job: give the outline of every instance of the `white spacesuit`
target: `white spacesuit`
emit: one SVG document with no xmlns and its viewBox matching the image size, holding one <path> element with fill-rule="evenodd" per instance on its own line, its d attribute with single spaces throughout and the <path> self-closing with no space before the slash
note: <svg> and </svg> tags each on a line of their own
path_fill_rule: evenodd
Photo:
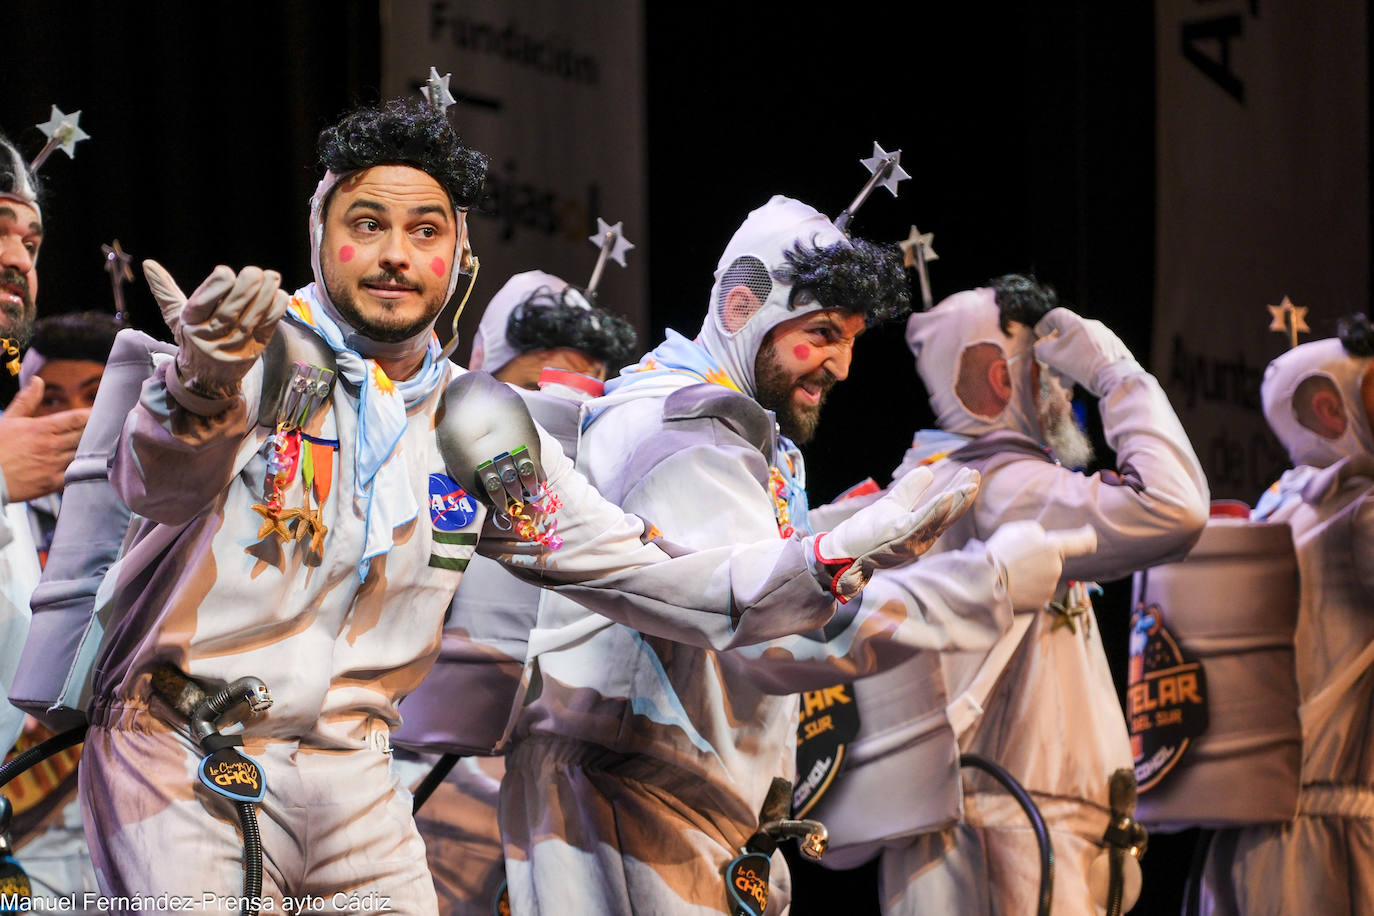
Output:
<svg viewBox="0 0 1374 916">
<path fill-rule="evenodd" d="M 263 892 L 281 908 L 284 895 L 318 895 L 325 909 L 344 910 L 385 898 L 395 912 L 432 912 L 435 900 L 409 801 L 390 765 L 389 734 L 399 721 L 395 704 L 418 685 L 439 650 L 442 619 L 470 556 L 478 549 L 583 601 L 596 594 L 601 612 L 666 636 L 724 648 L 816 627 L 878 567 L 910 558 L 922 518 L 895 499 L 827 535 L 854 546 L 843 582 L 814 560 L 814 539 L 800 538 L 671 558 L 645 522 L 600 499 L 547 433 L 535 432 L 548 489 L 562 501 L 556 514 L 561 550 L 501 525 L 452 478 L 437 438 L 473 404 L 442 405 L 445 386 L 463 371 L 442 360 L 430 327 L 378 341 L 348 321 L 326 292 L 324 239 L 331 269 L 378 315 L 446 278 L 450 295 L 467 246 L 460 201 L 437 179 L 454 161 L 446 152 L 430 172 L 414 165 L 419 138 L 399 152 L 327 172 L 311 205 L 316 282 L 289 300 L 291 323 L 329 345 L 341 375 L 299 441 L 256 412 L 264 368 L 259 356 L 289 302 L 270 271 L 217 269 L 188 300 L 155 268 L 159 300 L 178 337 L 178 355 L 149 379 L 113 460 L 112 485 L 142 521 L 107 578 L 97 605 L 106 633 L 96 671 L 80 782 L 88 835 L 102 888 L 119 893 L 192 895 L 203 907 L 239 892 L 243 856 L 231 802 L 197 775 L 200 752 L 152 682 L 169 665 L 212 689 L 249 674 L 267 681 L 276 705 L 245 724 L 240 740 L 266 779 L 259 810 L 264 863 Z M 395 138 L 400 126 L 429 118 L 426 141 L 451 131 L 446 122 L 392 104 L 374 115 L 384 125 L 362 148 Z M 436 252 L 431 241 L 456 225 L 453 248 Z M 404 378 L 381 371 L 381 359 L 410 369 Z M 342 121 L 339 130 L 374 116 L 360 112 Z"/>
<path fill-rule="evenodd" d="M 1303 743 L 1298 815 L 1289 823 L 1216 831 L 1203 876 L 1202 912 L 1220 914 L 1374 913 L 1374 764 L 1368 746 L 1374 703 L 1374 447 L 1369 406 L 1374 403 L 1374 357 L 1348 353 L 1337 338 L 1300 345 L 1269 364 L 1261 387 L 1266 418 L 1295 465 L 1261 499 L 1255 518 L 1290 524 L 1299 567 L 1300 601 L 1295 643 Z"/>
<path fill-rule="evenodd" d="M 1065 560 L 1063 581 L 1112 579 L 1186 552 L 1201 531 L 1207 515 L 1208 488 L 1189 441 L 1159 386 L 1109 330 L 1063 309 L 1050 310 L 1033 329 L 998 312 L 1003 293 L 981 288 L 953 295 L 930 311 L 911 316 L 907 335 L 941 429 L 920 431 L 899 471 L 928 466 L 941 482 L 967 463 L 983 468 L 983 484 L 974 507 L 942 537 L 933 550 L 951 550 L 1016 520 L 1033 519 L 1050 529 L 1088 524 L 1097 534 L 1097 551 Z M 948 706 L 961 749 L 1003 765 L 1031 793 L 1050 827 L 1054 852 L 1054 912 L 1094 914 L 1086 877 L 1107 826 L 1108 776 L 1132 763 L 1127 731 L 1090 605 L 1060 606 L 1034 615 L 1027 629 L 1015 629 L 994 652 L 946 652 L 940 659 Z M 837 843 L 869 841 L 868 852 L 884 847 L 879 870 L 884 913 L 1033 913 L 1039 882 L 1036 840 L 1017 803 L 987 776 L 964 770 L 962 819 L 942 832 L 894 804 L 869 824 L 867 837 L 835 837 Z M 913 786 L 937 786 L 946 772 L 919 773 L 916 746 L 893 748 L 883 737 L 932 715 L 931 696 L 908 688 L 932 676 L 928 655 L 855 685 L 862 726 L 849 752 L 868 765 L 840 775 L 835 792 L 842 798 L 866 797 L 865 810 L 880 811 L 894 773 L 904 773 Z M 1105 437 L 1118 456 L 1119 475 L 1106 471 L 1087 476 L 1058 464 L 1045 447 L 1056 440 L 1046 408 L 1054 396 L 1037 397 L 1043 385 L 1054 391 L 1051 371 L 1099 396 Z"/>
<path fill-rule="evenodd" d="M 531 697 L 517 725 L 501 793 L 501 818 L 513 913 L 718 913 L 726 910 L 723 870 L 759 824 L 759 810 L 774 776 L 792 777 L 797 713 L 796 683 L 805 669 L 818 689 L 879 665 L 885 647 L 986 647 L 1010 621 L 1004 566 L 980 549 L 906 567 L 899 576 L 876 575 L 841 640 L 763 647 L 746 657 L 667 643 L 627 626 L 599 622 L 555 596 L 544 601 L 539 629 L 548 636 L 534 660 Z M 609 394 L 588 404 L 577 464 L 616 504 L 653 520 L 674 541 L 698 548 L 768 538 L 806 525 L 805 482 L 801 454 L 757 401 L 756 358 L 775 327 L 790 320 L 808 321 L 837 306 L 784 280 L 788 249 L 847 251 L 851 244 L 823 215 L 797 201 L 776 197 L 748 216 L 720 259 L 708 315 L 696 342 L 675 334 L 608 385 Z M 769 912 L 785 910 L 789 882 L 775 854 Z M 778 664 L 774 694 L 758 687 L 745 672 Z M 814 344 L 843 350 L 836 378 L 847 372 L 849 339 Z"/>
</svg>

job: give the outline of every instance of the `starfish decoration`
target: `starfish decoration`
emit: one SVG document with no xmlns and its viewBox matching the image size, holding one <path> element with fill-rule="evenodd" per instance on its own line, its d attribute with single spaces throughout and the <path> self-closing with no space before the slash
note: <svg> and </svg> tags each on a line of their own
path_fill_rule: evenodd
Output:
<svg viewBox="0 0 1374 916">
<path fill-rule="evenodd" d="M 920 233 L 916 226 L 912 225 L 907 239 L 898 243 L 904 254 L 904 267 L 909 268 L 916 267 L 918 253 L 924 263 L 939 259 L 933 248 L 933 233 Z"/>
<path fill-rule="evenodd" d="M 101 248 L 105 256 L 104 270 L 110 274 L 115 304 L 115 315 L 117 319 L 123 319 L 125 314 L 123 291 L 123 283 L 132 282 L 134 278 L 130 265 L 132 259 L 130 255 L 124 252 L 117 238 L 112 245 L 102 244 Z"/>
<path fill-rule="evenodd" d="M 297 510 L 299 521 L 294 534 L 295 540 L 304 540 L 309 533 L 311 551 L 317 554 L 321 552 L 325 536 L 329 528 L 322 521 L 320 511 L 307 507 Z"/>
<path fill-rule="evenodd" d="M 88 134 L 78 126 L 81 110 L 68 115 L 64 113 L 53 104 L 49 121 L 36 125 L 48 139 L 44 146 L 30 163 L 30 172 L 36 172 L 51 153 L 60 147 L 69 157 L 74 157 L 74 149 L 76 143 L 89 138 Z"/>
<path fill-rule="evenodd" d="M 1093 583 L 1074 581 L 1069 584 L 1067 592 L 1062 600 L 1048 602 L 1044 608 L 1054 616 L 1051 633 L 1065 627 L 1074 635 L 1078 634 L 1078 622 L 1082 621 L 1084 634 L 1090 632 L 1092 604 L 1089 595 L 1091 589 L 1100 593 L 1101 589 Z"/>
<path fill-rule="evenodd" d="M 1269 330 L 1288 334 L 1290 338 L 1290 347 L 1298 346 L 1298 333 L 1311 333 L 1311 329 L 1304 320 L 1309 308 L 1295 306 L 1286 295 L 1278 306 L 1272 305 L 1266 306 L 1271 314 L 1272 320 L 1269 326 Z"/>
<path fill-rule="evenodd" d="M 436 68 L 432 66 L 425 86 L 420 91 L 429 104 L 446 112 L 448 107 L 456 103 L 456 99 L 451 93 L 449 86 L 451 73 L 440 77 Z"/>
<path fill-rule="evenodd" d="M 598 225 L 597 232 L 588 239 L 599 248 L 609 243 L 612 247 L 608 256 L 622 267 L 627 267 L 625 253 L 636 246 L 623 236 L 623 221 L 619 221 L 613 225 L 608 224 L 604 219 L 598 216 L 597 221 Z"/>
<path fill-rule="evenodd" d="M 885 152 L 875 140 L 873 146 L 873 156 L 860 161 L 871 174 L 877 175 L 878 171 L 891 161 L 891 168 L 885 177 L 878 180 L 877 184 L 888 189 L 895 198 L 898 193 L 897 186 L 900 181 L 909 179 L 911 176 L 900 167 L 901 149 L 889 153 Z"/>
<path fill-rule="evenodd" d="M 287 523 L 301 514 L 301 509 L 274 510 L 270 505 L 256 504 L 251 507 L 265 518 L 258 531 L 257 538 L 261 540 L 273 534 L 284 541 L 292 539 L 293 535 L 291 529 Z"/>
</svg>

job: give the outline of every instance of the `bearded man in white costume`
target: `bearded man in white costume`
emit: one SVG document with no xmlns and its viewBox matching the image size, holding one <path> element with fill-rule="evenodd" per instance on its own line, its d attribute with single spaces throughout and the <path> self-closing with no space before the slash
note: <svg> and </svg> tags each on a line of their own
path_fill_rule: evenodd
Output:
<svg viewBox="0 0 1374 916">
<path fill-rule="evenodd" d="M 1263 496 L 1251 517 L 1290 524 L 1299 568 L 1300 602 L 1295 642 L 1303 743 L 1298 814 L 1290 823 L 1218 831 L 1213 838 L 1201 888 L 1204 914 L 1374 913 L 1374 761 L 1368 746 L 1374 709 L 1374 329 L 1363 314 L 1341 323 L 1339 337 L 1304 343 L 1269 363 L 1261 387 L 1264 415 L 1294 464 Z"/>
<path fill-rule="evenodd" d="M 816 562 L 812 538 L 669 558 L 647 524 L 605 502 L 586 484 L 547 433 L 535 432 L 548 490 L 562 500 L 556 515 L 562 548 L 499 528 L 453 478 L 439 445 L 444 434 L 482 403 L 443 403 L 448 381 L 463 373 L 444 359 L 431 327 L 468 261 L 466 210 L 478 201 L 486 158 L 462 145 L 440 109 L 395 102 L 352 113 L 320 135 L 320 163 L 327 169 L 310 206 L 315 282 L 288 298 L 273 271 L 218 267 L 187 300 L 159 265 L 145 265 L 178 342 L 177 355 L 149 378 L 114 456 L 110 480 L 121 499 L 142 518 L 97 599 L 106 634 L 95 670 L 80 785 L 91 849 L 103 890 L 114 893 L 212 895 L 206 906 L 239 892 L 243 853 L 232 802 L 197 775 L 200 751 L 153 681 L 174 668 L 210 690 L 249 675 L 266 680 L 276 704 L 244 725 L 241 744 L 265 777 L 259 812 L 264 869 L 262 893 L 281 909 L 285 895 L 319 897 L 325 910 L 358 906 L 358 894 L 395 912 L 430 913 L 436 900 L 406 793 L 391 767 L 389 736 L 400 720 L 395 705 L 419 683 L 439 650 L 441 623 L 469 558 L 478 545 L 519 572 L 583 598 L 606 591 L 598 609 L 664 635 L 724 647 L 814 628 L 877 567 L 910 560 L 924 535 L 922 518 L 897 498 L 831 532 L 858 559 L 831 567 Z M 266 370 L 262 355 L 284 313 L 296 334 L 320 339 L 340 372 L 309 429 L 283 431 L 281 417 L 257 417 Z"/>
<path fill-rule="evenodd" d="M 528 914 L 727 913 L 724 870 L 759 825 L 759 812 L 774 777 L 792 778 L 798 703 L 793 691 L 806 681 L 815 689 L 873 669 L 920 648 L 985 647 L 1010 623 L 1008 560 L 990 546 L 903 568 L 900 575 L 876 575 L 840 640 L 790 640 L 746 655 L 672 645 L 629 627 L 595 620 L 556 596 L 546 597 L 540 616 L 541 646 L 532 648 L 530 699 L 517 724 L 501 792 L 501 818 L 512 912 Z M 586 404 L 577 464 L 604 494 L 628 511 L 652 517 L 670 539 L 699 549 L 768 537 L 790 537 L 808 525 L 801 443 L 811 438 L 827 391 L 847 375 L 855 340 L 869 323 L 904 313 L 909 297 L 897 252 L 847 237 L 813 207 L 776 196 L 747 217 L 719 260 L 707 316 L 695 341 L 675 334 L 607 384 L 607 395 Z M 1036 525 L 1024 551 L 1057 579 L 1059 552 Z M 941 510 L 956 518 L 976 491 L 976 475 L 969 475 L 946 490 Z M 786 910 L 788 883 L 781 856 L 774 853 L 768 911 Z M 822 563 L 844 549 L 822 535 L 815 548 Z M 770 694 L 755 683 L 755 676 L 777 688 Z M 769 679 L 760 668 L 786 671 Z"/>
<path fill-rule="evenodd" d="M 1096 532 L 1097 551 L 1065 560 L 1062 582 L 1113 579 L 1187 553 L 1207 518 L 1208 489 L 1196 456 L 1161 388 L 1107 327 L 1058 306 L 1053 291 L 1030 278 L 1010 274 L 985 287 L 958 293 L 909 320 L 907 335 L 940 429 L 919 431 L 898 473 L 926 466 L 942 481 L 969 464 L 982 470 L 982 490 L 973 508 L 936 542 L 934 551 L 955 549 L 1015 521 L 1033 519 L 1048 527 L 1090 526 Z M 1054 913 L 1095 913 L 1086 877 L 1108 824 L 1108 779 L 1115 770 L 1133 765 L 1126 728 L 1090 604 L 1076 588 L 1069 599 L 1052 604 L 1006 636 L 1007 653 L 944 653 L 939 659 L 960 751 L 979 755 L 1005 768 L 1030 792 L 1049 825 L 1054 855 Z M 872 826 L 873 838 L 886 841 L 879 869 L 883 913 L 1019 914 L 1035 912 L 1039 888 L 1037 843 L 1024 814 L 1009 795 L 985 775 L 965 769 L 962 819 L 951 828 L 921 835 L 896 804 Z M 927 699 L 902 686 L 924 682 L 932 659 L 925 656 L 855 686 L 862 724 L 850 758 L 874 757 L 928 791 L 944 774 L 923 774 L 898 751 L 872 753 L 864 742 L 931 713 Z M 1067 392 L 1076 383 L 1098 399 L 1106 439 L 1118 457 L 1118 470 L 1086 475 L 1075 470 L 1089 461 L 1090 445 L 1072 419 Z M 855 784 L 865 776 L 859 771 L 839 776 L 838 796 L 855 790 L 878 802 L 890 796 L 884 780 Z M 988 659 L 1001 656 L 1004 670 L 981 672 Z M 966 702 L 987 678 L 995 679 L 975 702 Z"/>
</svg>

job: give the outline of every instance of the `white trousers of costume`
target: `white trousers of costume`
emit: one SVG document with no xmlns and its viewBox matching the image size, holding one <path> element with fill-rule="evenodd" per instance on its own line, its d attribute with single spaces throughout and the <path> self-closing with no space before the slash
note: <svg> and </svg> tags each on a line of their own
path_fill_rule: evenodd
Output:
<svg viewBox="0 0 1374 916">
<path fill-rule="evenodd" d="M 437 909 L 422 842 L 411 815 L 412 798 L 392 771 L 387 728 L 379 724 L 368 747 L 341 750 L 310 749 L 293 742 L 250 740 L 240 750 L 262 767 L 267 795 L 256 807 L 263 852 L 263 897 L 272 899 L 274 911 L 284 911 L 289 896 L 298 912 L 303 897 L 312 913 L 376 911 L 427 916 Z M 196 772 L 202 755 L 185 737 L 146 710 L 127 708 L 99 716 L 88 732 L 79 773 L 88 841 L 101 891 L 110 896 L 171 894 L 191 899 L 192 909 L 227 909 L 222 900 L 242 896 L 244 846 L 234 803 L 202 785 Z"/>
<path fill-rule="evenodd" d="M 594 745 L 555 738 L 536 737 L 517 745 L 501 788 L 501 820 L 510 828 L 504 838 L 511 912 L 523 916 L 633 916 L 712 916 L 729 913 L 723 872 L 748 837 L 738 835 L 728 819 L 714 817 L 704 781 L 645 756 L 616 754 Z M 781 853 L 773 854 L 767 916 L 786 916 L 791 888 Z M 639 857 L 623 854 L 621 849 L 636 849 Z"/>
<path fill-rule="evenodd" d="M 1374 791 L 1364 787 L 1304 787 L 1299 815 L 1287 824 L 1216 831 L 1204 871 L 1201 912 L 1206 916 L 1305 916 L 1309 914 L 1344 914 L 1363 916 L 1374 914 Z"/>
<path fill-rule="evenodd" d="M 948 830 L 920 836 L 910 845 L 885 851 L 880 864 L 880 898 L 884 916 L 917 916 L 921 914 L 958 914 L 962 916 L 1027 916 L 1036 912 L 1040 885 L 1040 853 L 1036 835 L 1023 811 L 1011 797 L 972 792 L 964 797 L 965 818 Z M 1101 839 L 1109 820 L 1108 812 L 1072 799 L 1054 799 L 1031 793 L 1048 827 L 1053 849 L 1053 916 L 1096 916 L 1104 911 L 1092 899 L 1086 879 L 1091 864 L 1102 852 Z"/>
</svg>

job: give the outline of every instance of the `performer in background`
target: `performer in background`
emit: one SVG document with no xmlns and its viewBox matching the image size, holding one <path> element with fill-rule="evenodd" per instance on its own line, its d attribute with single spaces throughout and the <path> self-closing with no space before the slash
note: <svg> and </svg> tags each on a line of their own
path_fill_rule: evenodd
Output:
<svg viewBox="0 0 1374 916">
<path fill-rule="evenodd" d="M 982 470 L 982 488 L 974 507 L 937 542 L 934 551 L 952 550 L 1018 520 L 1033 519 L 1047 527 L 1092 526 L 1098 549 L 1065 561 L 1059 599 L 1023 621 L 991 652 L 945 652 L 939 658 L 960 749 L 999 763 L 1030 791 L 1053 836 L 1054 913 L 1096 913 L 1086 878 L 1108 824 L 1108 780 L 1114 770 L 1133 766 L 1126 728 L 1086 589 L 1074 583 L 1115 578 L 1187 553 L 1207 519 L 1208 488 L 1192 447 L 1160 387 L 1108 328 L 1059 306 L 1053 290 L 1029 277 L 1008 274 L 984 287 L 955 294 L 908 321 L 907 338 L 940 428 L 919 431 L 897 474 L 925 466 L 942 482 L 969 464 Z M 886 841 L 879 868 L 883 913 L 1034 913 L 1039 885 L 1037 841 L 1015 801 L 985 774 L 965 769 L 962 820 L 949 830 L 917 836 L 887 784 L 861 782 L 863 771 L 840 775 L 843 790 L 861 792 L 891 813 L 872 824 L 872 838 Z M 866 740 L 930 713 L 929 698 L 902 686 L 922 683 L 933 659 L 920 656 L 892 672 L 855 684 L 862 726 L 850 754 L 878 759 L 910 752 L 865 750 Z M 1098 399 L 1106 439 L 1117 455 L 1117 472 L 1079 473 L 1090 458 L 1090 445 L 1072 416 L 1068 393 L 1076 383 Z M 932 790 L 945 773 L 922 773 L 909 766 L 911 784 Z"/>
<path fill-rule="evenodd" d="M 1363 313 L 1342 321 L 1338 337 L 1301 344 L 1269 363 L 1261 387 L 1265 417 L 1294 464 L 1260 499 L 1252 518 L 1290 524 L 1299 568 L 1300 602 L 1295 642 L 1303 743 L 1298 815 L 1291 823 L 1219 831 L 1214 835 L 1203 878 L 1202 912 L 1216 914 L 1374 913 L 1374 761 L 1369 748 L 1374 701 L 1374 329 Z"/>
<path fill-rule="evenodd" d="M 16 857 L 27 874 L 35 897 L 57 897 L 98 890 L 84 834 L 76 784 L 80 749 L 73 746 L 19 776 L 4 788 L 16 811 L 12 834 Z M 23 356 L 19 378 L 22 389 L 34 378 L 42 379 L 42 398 L 33 415 L 37 417 L 92 407 L 114 340 L 124 323 L 108 313 L 89 311 L 50 316 L 36 320 L 28 349 Z M 62 490 L 27 501 L 29 521 L 40 564 L 45 564 L 61 505 Z M 53 732 L 30 716 L 10 757 L 53 737 Z"/>
<path fill-rule="evenodd" d="M 529 632 L 535 626 L 543 589 L 515 577 L 488 558 L 473 555 L 449 611 L 438 661 L 419 688 L 401 704 L 402 725 L 394 739 L 399 746 L 464 755 L 416 815 L 442 914 L 491 916 L 504 890 L 505 868 L 497 815 L 499 787 L 505 768 L 503 755 L 524 691 Z M 591 304 L 595 296 L 543 271 L 527 271 L 510 278 L 487 305 L 474 338 L 470 368 L 489 372 L 517 389 L 538 424 L 556 438 L 569 457 L 577 452 L 579 404 L 601 393 L 606 365 L 620 367 L 632 359 L 637 335 L 625 319 Z M 432 754 L 425 754 L 415 772 L 420 777 L 436 764 Z"/>
<path fill-rule="evenodd" d="M 320 162 L 326 171 L 311 202 L 310 238 L 316 281 L 287 297 L 274 271 L 217 267 L 188 299 L 158 264 L 144 266 L 179 345 L 175 359 L 158 366 L 126 424 L 110 473 L 115 492 L 143 520 L 108 577 L 99 609 L 106 634 L 97 660 L 80 783 L 88 837 L 102 889 L 113 893 L 238 895 L 245 855 L 235 815 L 246 792 L 196 774 L 216 757 L 219 776 L 252 785 L 260 818 L 264 896 L 311 894 L 342 910 L 362 891 L 402 912 L 431 913 L 436 902 L 406 793 L 390 766 L 389 735 L 399 721 L 395 703 L 417 686 L 438 652 L 442 620 L 469 556 L 478 547 L 525 575 L 582 599 L 607 591 L 597 610 L 663 635 L 723 648 L 814 628 L 832 616 L 835 597 L 857 594 L 875 568 L 908 561 L 923 547 L 925 513 L 911 512 L 915 486 L 839 525 L 833 534 L 856 558 L 829 565 L 817 559 L 812 537 L 671 557 L 647 523 L 612 506 L 586 485 L 549 435 L 530 429 L 539 459 L 521 526 L 461 498 L 440 446 L 461 454 L 469 443 L 445 437 L 471 416 L 525 423 L 477 379 L 445 410 L 444 391 L 461 371 L 443 359 L 431 326 L 470 262 L 465 211 L 479 199 L 486 159 L 460 142 L 440 107 L 399 102 L 354 112 L 320 134 Z M 197 683 L 211 697 L 226 683 L 261 705 L 266 693 L 249 676 L 266 681 L 275 704 L 235 736 L 212 733 L 193 743 L 180 708 Z M 276 415 L 259 416 L 266 380 L 283 368 L 260 359 L 275 333 L 321 352 L 314 367 Z M 435 476 L 463 511 L 427 500 Z M 332 363 L 340 377 L 330 385 L 322 363 Z"/>
<path fill-rule="evenodd" d="M 762 661 L 667 642 L 633 627 L 599 621 L 554 595 L 544 597 L 531 666 L 529 700 L 517 724 L 499 801 L 512 912 L 526 914 L 727 913 L 726 868 L 760 825 L 760 808 L 775 776 L 791 779 L 798 705 L 796 696 L 767 694 L 739 672 Z M 577 465 L 602 492 L 627 510 L 653 519 L 672 541 L 700 549 L 808 531 L 804 467 L 799 445 L 811 439 L 828 391 L 847 376 L 857 336 L 870 324 L 904 314 L 909 298 L 898 253 L 844 235 L 830 220 L 805 203 L 779 196 L 749 214 L 720 258 L 701 333 L 692 341 L 670 330 L 666 340 L 607 384 L 607 395 L 586 404 Z M 987 647 L 1011 619 L 1006 567 L 995 552 L 982 548 L 874 576 L 865 595 L 846 606 L 846 637 L 815 651 L 840 656 L 848 668 L 878 665 L 888 641 L 914 648 Z M 957 518 L 977 490 L 975 474 L 950 484 L 940 511 Z M 781 856 L 774 854 L 769 912 L 786 910 L 788 882 Z M 833 535 L 822 535 L 814 546 L 819 560 L 853 550 Z M 1041 534 L 1033 565 L 1057 569 L 1058 555 Z M 760 647 L 761 655 L 792 661 L 790 649 Z M 813 686 L 826 686 L 838 678 L 831 668 Z"/>
</svg>

